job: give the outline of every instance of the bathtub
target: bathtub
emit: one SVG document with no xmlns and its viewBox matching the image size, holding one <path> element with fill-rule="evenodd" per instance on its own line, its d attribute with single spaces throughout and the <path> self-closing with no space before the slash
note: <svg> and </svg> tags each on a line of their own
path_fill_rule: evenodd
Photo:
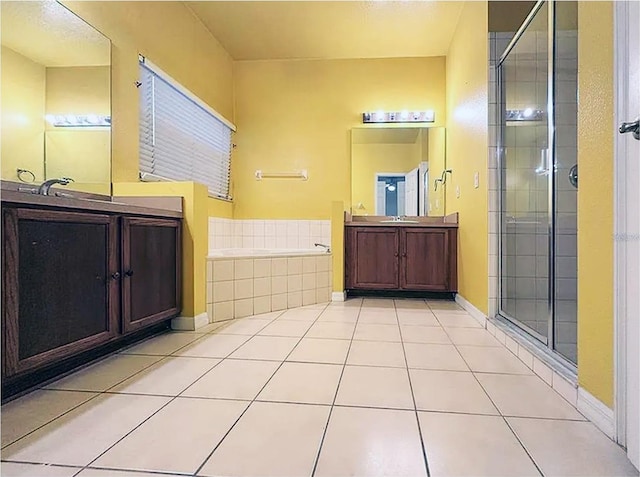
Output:
<svg viewBox="0 0 640 477">
<path fill-rule="evenodd" d="M 214 249 L 209 251 L 209 258 L 232 257 L 247 257 L 254 258 L 258 257 L 287 256 L 293 256 L 328 255 L 327 251 L 323 248 L 305 249 L 273 249 L 251 248 L 226 248 L 222 249 Z"/>
<path fill-rule="evenodd" d="M 331 295 L 332 255 L 322 248 L 310 249 L 234 249 L 212 249 L 207 258 L 207 312 L 210 322 L 216 322 L 287 309 L 302 306 L 328 302 Z"/>
</svg>

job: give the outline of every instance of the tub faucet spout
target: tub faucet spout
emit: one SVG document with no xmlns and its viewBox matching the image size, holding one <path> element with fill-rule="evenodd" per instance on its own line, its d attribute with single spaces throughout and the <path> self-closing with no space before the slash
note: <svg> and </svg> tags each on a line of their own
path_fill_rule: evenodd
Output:
<svg viewBox="0 0 640 477">
<path fill-rule="evenodd" d="M 323 247 L 326 251 L 326 253 L 331 253 L 330 246 L 325 244 L 319 243 L 314 243 L 314 246 L 317 247 Z"/>
</svg>

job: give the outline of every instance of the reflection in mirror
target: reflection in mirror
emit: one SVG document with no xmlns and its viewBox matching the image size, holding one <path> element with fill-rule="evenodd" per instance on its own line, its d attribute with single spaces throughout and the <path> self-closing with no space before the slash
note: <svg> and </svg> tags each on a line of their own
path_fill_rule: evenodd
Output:
<svg viewBox="0 0 640 477">
<path fill-rule="evenodd" d="M 445 128 L 389 127 L 391 128 L 353 128 L 351 132 L 352 162 L 352 215 L 404 216 L 445 216 L 445 187 L 440 184 L 434 191 L 434 181 L 441 176 L 446 167 L 445 154 Z"/>
<path fill-rule="evenodd" d="M 1 134 L 2 180 L 26 182 L 36 186 L 48 179 L 67 177 L 75 180 L 64 188 L 103 194 L 110 194 L 111 152 L 110 41 L 56 1 L 1 1 L 0 5 L 1 25 Z"/>
</svg>

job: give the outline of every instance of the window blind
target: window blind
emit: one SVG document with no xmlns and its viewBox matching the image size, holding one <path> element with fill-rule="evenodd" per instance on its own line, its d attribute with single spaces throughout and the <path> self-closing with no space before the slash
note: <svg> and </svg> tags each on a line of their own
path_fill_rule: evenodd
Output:
<svg viewBox="0 0 640 477">
<path fill-rule="evenodd" d="M 233 129 L 216 115 L 208 106 L 155 67 L 141 57 L 140 62 L 140 137 L 140 156 L 139 167 L 141 180 L 160 180 L 193 181 L 204 184 L 208 187 L 209 195 L 227 200 L 231 200 L 230 187 L 232 138 Z"/>
</svg>

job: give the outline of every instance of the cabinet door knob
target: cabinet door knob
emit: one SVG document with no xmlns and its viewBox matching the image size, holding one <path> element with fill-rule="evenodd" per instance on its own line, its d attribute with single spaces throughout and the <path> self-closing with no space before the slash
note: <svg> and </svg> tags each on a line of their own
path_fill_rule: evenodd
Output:
<svg viewBox="0 0 640 477">
<path fill-rule="evenodd" d="M 399 256 L 398 252 L 395 252 L 394 255 L 394 257 L 398 257 Z"/>
<path fill-rule="evenodd" d="M 130 277 L 134 274 L 133 270 L 128 270 L 125 272 L 125 276 Z"/>
<path fill-rule="evenodd" d="M 112 274 L 111 277 L 114 280 L 119 280 L 120 278 L 120 273 L 118 272 L 116 272 Z"/>
</svg>

